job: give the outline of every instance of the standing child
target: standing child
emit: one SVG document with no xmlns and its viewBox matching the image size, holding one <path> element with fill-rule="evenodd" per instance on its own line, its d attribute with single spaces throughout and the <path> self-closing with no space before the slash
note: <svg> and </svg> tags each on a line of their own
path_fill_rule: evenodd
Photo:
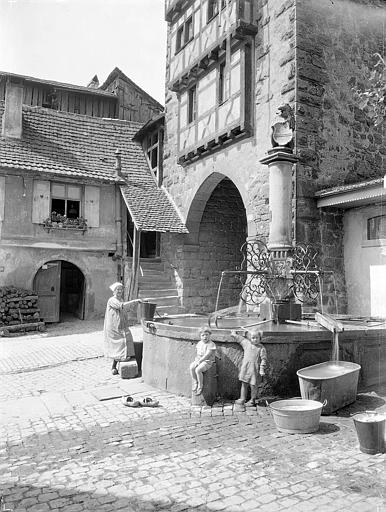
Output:
<svg viewBox="0 0 386 512">
<path fill-rule="evenodd" d="M 265 370 L 267 363 L 267 357 L 266 350 L 261 343 L 262 335 L 262 331 L 254 330 L 249 333 L 249 339 L 238 335 L 236 331 L 232 331 L 231 334 L 235 341 L 241 345 L 244 351 L 243 359 L 239 375 L 239 379 L 241 382 L 241 388 L 240 399 L 235 402 L 241 405 L 245 405 L 251 407 L 256 405 L 257 392 L 257 388 L 265 374 Z M 251 399 L 246 403 L 248 388 L 248 384 L 251 388 Z"/>
<path fill-rule="evenodd" d="M 190 371 L 192 379 L 192 391 L 199 395 L 202 393 L 203 383 L 203 373 L 207 371 L 212 366 L 215 361 L 216 347 L 215 343 L 210 339 L 211 335 L 211 329 L 207 326 L 200 327 L 200 341 L 198 342 L 196 347 L 197 353 L 195 360 L 190 366 Z"/>
</svg>

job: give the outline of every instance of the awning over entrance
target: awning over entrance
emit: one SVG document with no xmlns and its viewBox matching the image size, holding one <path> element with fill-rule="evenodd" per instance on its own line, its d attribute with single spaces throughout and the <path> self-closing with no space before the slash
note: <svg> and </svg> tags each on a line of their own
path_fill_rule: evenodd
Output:
<svg viewBox="0 0 386 512">
<path fill-rule="evenodd" d="M 133 184 L 122 185 L 120 189 L 126 205 L 137 230 L 144 231 L 168 232 L 179 233 L 188 233 L 188 230 L 181 218 L 176 206 L 169 197 L 165 189 L 156 187 L 156 185 L 150 186 L 146 179 L 141 183 L 138 182 Z"/>
<path fill-rule="evenodd" d="M 334 207 L 343 209 L 352 208 L 358 206 L 371 204 L 386 200 L 386 189 L 385 187 L 386 177 L 369 181 L 336 187 L 319 191 L 315 195 L 317 201 L 317 205 L 319 208 L 328 207 Z"/>
</svg>

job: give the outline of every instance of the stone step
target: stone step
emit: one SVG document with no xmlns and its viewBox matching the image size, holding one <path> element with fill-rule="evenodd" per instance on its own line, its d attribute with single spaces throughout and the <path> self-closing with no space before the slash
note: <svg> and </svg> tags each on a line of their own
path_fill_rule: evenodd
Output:
<svg viewBox="0 0 386 512">
<path fill-rule="evenodd" d="M 159 305 L 178 305 L 180 304 L 178 295 L 172 295 L 174 296 L 169 296 L 149 297 L 145 297 L 148 302 L 156 303 L 158 308 Z"/>
<path fill-rule="evenodd" d="M 151 297 L 155 298 L 167 296 L 177 296 L 178 294 L 176 289 L 174 288 L 161 288 L 157 289 L 151 288 L 147 288 L 149 289 L 140 289 L 139 292 L 139 297 L 142 298 L 147 297 Z"/>
<path fill-rule="evenodd" d="M 138 281 L 140 288 L 147 289 L 151 288 L 155 289 L 155 288 L 159 289 L 162 288 L 167 289 L 165 288 L 170 288 L 174 285 L 173 284 L 169 278 L 168 280 L 168 277 L 159 276 L 155 277 L 156 276 L 147 275 L 149 276 L 143 276 L 139 277 Z"/>
<path fill-rule="evenodd" d="M 165 273 L 163 269 L 152 269 L 142 268 L 142 273 L 140 270 L 140 278 L 146 276 L 154 276 L 158 277 L 161 276 L 165 276 Z"/>
</svg>

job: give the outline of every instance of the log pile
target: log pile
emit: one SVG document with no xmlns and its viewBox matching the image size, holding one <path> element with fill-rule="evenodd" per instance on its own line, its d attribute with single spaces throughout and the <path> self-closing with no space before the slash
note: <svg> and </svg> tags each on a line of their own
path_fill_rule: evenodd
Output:
<svg viewBox="0 0 386 512">
<path fill-rule="evenodd" d="M 40 311 L 38 307 L 38 297 L 34 292 L 12 286 L 6 286 L 4 287 L 0 287 L 0 326 L 15 326 L 21 324 L 35 323 L 40 322 Z"/>
</svg>

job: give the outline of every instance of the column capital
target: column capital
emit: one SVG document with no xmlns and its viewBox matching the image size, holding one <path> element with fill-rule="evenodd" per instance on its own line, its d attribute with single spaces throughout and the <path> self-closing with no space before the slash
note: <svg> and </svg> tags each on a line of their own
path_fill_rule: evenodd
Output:
<svg viewBox="0 0 386 512">
<path fill-rule="evenodd" d="M 293 154 L 291 149 L 284 147 L 278 146 L 267 151 L 267 155 L 260 160 L 261 163 L 265 165 L 269 165 L 273 163 L 281 161 L 287 162 L 292 164 L 299 161 L 299 157 Z"/>
</svg>

